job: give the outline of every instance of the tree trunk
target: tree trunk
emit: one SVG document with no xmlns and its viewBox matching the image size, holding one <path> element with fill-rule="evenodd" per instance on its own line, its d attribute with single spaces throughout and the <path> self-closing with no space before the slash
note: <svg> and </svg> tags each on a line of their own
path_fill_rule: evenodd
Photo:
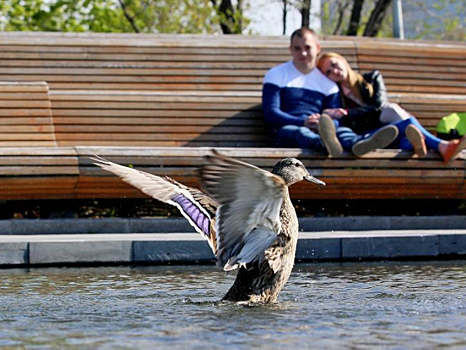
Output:
<svg viewBox="0 0 466 350">
<path fill-rule="evenodd" d="M 242 17 L 243 11 L 243 0 L 238 0 L 237 2 L 237 6 L 236 10 L 240 15 L 238 17 L 237 30 L 240 32 L 237 34 L 241 34 L 243 29 L 243 15 Z"/>
<path fill-rule="evenodd" d="M 344 1 L 340 0 L 337 4 L 338 4 L 338 18 L 337 23 L 333 32 L 333 35 L 339 35 L 340 28 L 344 18 L 345 12 L 349 5 L 349 1 Z"/>
<path fill-rule="evenodd" d="M 216 9 L 220 17 L 220 24 L 223 34 L 235 34 L 235 18 L 234 16 L 235 10 L 231 1 L 232 0 L 221 0 L 220 5 L 217 6 L 217 0 L 210 0 Z"/>
<path fill-rule="evenodd" d="M 286 24 L 288 8 L 287 5 L 288 4 L 287 1 L 289 0 L 282 0 L 283 4 L 283 16 L 282 21 L 283 19 L 283 35 L 287 34 L 286 33 Z"/>
<path fill-rule="evenodd" d="M 311 0 L 303 0 L 302 3 L 301 11 L 302 19 L 302 27 L 309 27 L 310 23 L 310 14 L 311 4 Z"/>
<path fill-rule="evenodd" d="M 391 0 L 378 0 L 374 9 L 371 14 L 368 22 L 364 31 L 364 36 L 375 37 L 380 29 L 383 21 L 387 13 L 388 8 L 391 3 Z"/>
<path fill-rule="evenodd" d="M 352 36 L 356 36 L 360 26 L 361 13 L 362 11 L 364 0 L 354 0 L 351 17 L 348 29 L 347 35 Z"/>
</svg>

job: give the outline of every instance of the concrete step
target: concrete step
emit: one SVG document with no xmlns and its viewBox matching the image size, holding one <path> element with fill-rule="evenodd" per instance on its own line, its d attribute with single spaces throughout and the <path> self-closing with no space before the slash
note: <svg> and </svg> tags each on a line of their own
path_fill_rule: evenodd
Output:
<svg viewBox="0 0 466 350">
<path fill-rule="evenodd" d="M 207 243 L 196 233 L 175 232 L 177 233 L 154 233 L 70 234 L 0 235 L 0 267 L 101 265 L 120 264 L 150 264 L 213 263 L 214 257 Z M 466 258 L 466 229 L 418 229 L 414 230 L 385 230 L 301 232 L 296 257 L 297 261 L 350 261 L 359 260 L 460 259 Z"/>
</svg>

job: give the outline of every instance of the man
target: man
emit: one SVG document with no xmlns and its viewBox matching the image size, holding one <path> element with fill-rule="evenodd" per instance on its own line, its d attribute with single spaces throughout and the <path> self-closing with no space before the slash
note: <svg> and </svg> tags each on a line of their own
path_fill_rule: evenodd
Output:
<svg viewBox="0 0 466 350">
<path fill-rule="evenodd" d="M 277 147 L 297 147 L 311 149 L 320 151 L 326 149 L 331 157 L 338 157 L 345 149 L 352 150 L 358 156 L 377 148 L 383 148 L 389 145 L 396 137 L 398 133 L 397 128 L 385 127 L 370 135 L 363 136 L 357 135 L 350 129 L 346 127 L 339 127 L 336 121 L 347 112 L 341 108 L 339 90 L 337 85 L 326 77 L 316 66 L 317 57 L 321 49 L 317 34 L 311 29 L 304 27 L 297 30 L 291 35 L 290 52 L 293 59 L 269 70 L 264 79 L 262 100 L 265 120 L 271 126 Z"/>
</svg>

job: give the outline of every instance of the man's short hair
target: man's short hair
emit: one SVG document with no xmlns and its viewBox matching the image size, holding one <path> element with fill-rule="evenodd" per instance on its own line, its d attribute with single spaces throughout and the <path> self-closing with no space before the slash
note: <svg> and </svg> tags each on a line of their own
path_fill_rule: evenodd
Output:
<svg viewBox="0 0 466 350">
<path fill-rule="evenodd" d="M 301 38 L 302 38 L 306 35 L 304 34 L 311 34 L 317 42 L 318 40 L 319 42 L 319 38 L 316 32 L 313 30 L 307 27 L 301 27 L 293 32 L 291 35 L 290 41 L 292 41 L 295 36 Z"/>
</svg>

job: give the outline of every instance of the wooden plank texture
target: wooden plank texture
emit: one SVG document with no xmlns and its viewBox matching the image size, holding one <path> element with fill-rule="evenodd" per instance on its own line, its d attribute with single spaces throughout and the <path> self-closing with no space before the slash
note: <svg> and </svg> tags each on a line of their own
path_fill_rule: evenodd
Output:
<svg viewBox="0 0 466 350">
<path fill-rule="evenodd" d="M 397 150 L 381 150 L 356 158 L 346 153 L 335 159 L 328 159 L 325 154 L 296 149 L 270 149 L 269 133 L 262 116 L 261 93 L 263 76 L 269 68 L 289 59 L 289 37 L 221 36 L 197 35 L 62 33 L 0 33 L 0 177 L 0 199 L 92 198 L 141 197 L 145 196 L 111 175 L 94 166 L 88 157 L 95 154 L 157 174 L 172 176 L 186 184 L 197 185 L 196 169 L 211 147 L 218 147 L 225 153 L 269 170 L 280 159 L 287 156 L 300 157 L 313 174 L 329 183 L 324 189 L 298 184 L 290 189 L 295 198 L 353 199 L 372 198 L 466 198 L 464 154 L 446 168 L 439 155 L 432 152 L 423 160 L 410 153 Z M 400 104 L 417 117 L 432 132 L 441 117 L 452 112 L 466 111 L 466 45 L 461 43 L 417 42 L 360 38 L 327 37 L 322 41 L 323 51 L 335 51 L 344 55 L 354 69 L 363 72 L 379 68 L 385 78 L 391 100 Z"/>
<path fill-rule="evenodd" d="M 0 82 L 0 147 L 5 147 L 14 146 L 18 147 L 39 146 L 57 146 L 55 136 L 51 108 L 51 104 L 48 93 L 48 86 L 46 82 Z"/>
</svg>

